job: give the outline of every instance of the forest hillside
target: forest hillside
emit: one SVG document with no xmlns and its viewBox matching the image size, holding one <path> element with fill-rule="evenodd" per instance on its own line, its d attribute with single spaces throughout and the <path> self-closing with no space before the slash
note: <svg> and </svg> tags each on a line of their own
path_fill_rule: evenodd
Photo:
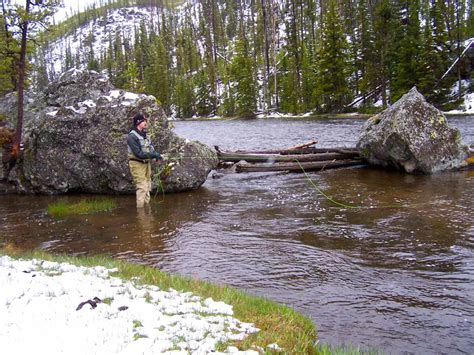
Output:
<svg viewBox="0 0 474 355">
<path fill-rule="evenodd" d="M 474 24 L 471 0 L 448 1 L 442 0 L 196 0 L 186 1 L 126 0 L 108 1 L 103 0 L 42 33 L 36 47 L 30 51 L 32 85 L 39 91 L 63 72 L 73 67 L 85 68 L 105 72 L 117 88 L 154 95 L 168 115 L 182 118 L 210 116 L 251 117 L 259 113 L 275 113 L 292 114 L 350 112 L 374 113 L 389 105 L 414 86 L 433 104 L 442 110 L 463 109 L 463 96 L 473 91 L 474 43 Z M 0 87 L 3 92 L 14 89 L 14 78 L 11 85 Z M 3 56 L 0 67 L 11 65 Z"/>
</svg>

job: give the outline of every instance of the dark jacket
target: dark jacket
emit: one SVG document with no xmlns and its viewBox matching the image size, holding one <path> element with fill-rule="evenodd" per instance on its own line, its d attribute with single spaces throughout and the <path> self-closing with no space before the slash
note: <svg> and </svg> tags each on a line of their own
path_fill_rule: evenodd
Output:
<svg viewBox="0 0 474 355">
<path fill-rule="evenodd" d="M 133 155 L 135 157 L 142 160 L 155 159 L 160 159 L 161 155 L 156 151 L 155 151 L 153 146 L 150 142 L 150 152 L 143 151 L 139 139 L 132 131 L 134 131 L 138 134 L 145 139 L 147 140 L 146 133 L 140 131 L 136 129 L 133 129 L 128 135 L 127 140 L 127 144 Z"/>
</svg>

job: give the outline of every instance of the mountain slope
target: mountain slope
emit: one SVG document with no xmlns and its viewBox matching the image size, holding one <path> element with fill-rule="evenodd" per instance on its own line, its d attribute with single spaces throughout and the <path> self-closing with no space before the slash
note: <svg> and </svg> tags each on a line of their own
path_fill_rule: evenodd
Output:
<svg viewBox="0 0 474 355">
<path fill-rule="evenodd" d="M 218 115 L 225 116 L 251 116 L 257 113 L 287 113 L 292 114 L 341 112 L 357 97 L 362 98 L 357 108 L 362 112 L 378 111 L 382 102 L 387 104 L 415 84 L 426 97 L 433 96 L 435 105 L 443 109 L 456 108 L 462 105 L 451 92 L 451 87 L 456 85 L 457 77 L 454 71 L 438 85 L 437 81 L 456 58 L 456 41 L 448 36 L 438 36 L 446 42 L 430 49 L 428 39 L 423 37 L 427 32 L 424 23 L 409 32 L 418 31 L 419 43 L 408 49 L 415 60 L 407 61 L 395 53 L 412 41 L 404 27 L 385 29 L 399 34 L 403 41 L 393 37 L 389 43 L 374 32 L 365 34 L 359 31 L 368 23 L 375 21 L 378 15 L 368 10 L 368 2 L 362 1 L 354 11 L 366 14 L 356 19 L 344 4 L 339 4 L 339 12 L 334 8 L 332 15 L 325 17 L 316 3 L 312 8 L 306 1 L 298 8 L 291 2 L 264 0 L 260 2 L 248 1 L 195 0 L 171 7 L 158 6 L 156 1 L 121 1 L 125 3 L 148 3 L 148 6 L 119 7 L 111 4 L 78 15 L 61 28 L 63 35 L 38 52 L 34 60 L 39 69 L 36 73 L 35 82 L 39 90 L 62 72 L 73 67 L 93 69 L 107 74 L 116 87 L 155 95 L 168 114 L 183 117 Z M 461 61 L 461 78 L 468 83 L 474 60 L 467 56 Z M 407 9 L 392 8 L 393 12 L 403 25 Z M 445 61 L 432 59 L 436 54 Z M 420 18 L 427 15 L 418 10 Z M 332 36 L 338 36 L 337 41 L 331 41 Z M 406 77 L 409 72 L 418 73 Z"/>
</svg>

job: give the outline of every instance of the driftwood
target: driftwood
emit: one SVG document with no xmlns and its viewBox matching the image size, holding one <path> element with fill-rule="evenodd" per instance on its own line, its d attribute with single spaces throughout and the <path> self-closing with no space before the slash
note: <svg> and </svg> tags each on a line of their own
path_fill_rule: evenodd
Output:
<svg viewBox="0 0 474 355">
<path fill-rule="evenodd" d="M 317 141 L 310 141 L 310 142 L 295 146 L 287 148 L 286 150 L 293 151 L 293 150 L 297 150 L 307 148 L 315 145 L 316 143 L 317 145 Z"/>
<path fill-rule="evenodd" d="M 343 153 L 335 152 L 330 152 L 307 154 L 289 155 L 267 154 L 263 154 L 231 152 L 219 152 L 218 156 L 220 160 L 228 162 L 238 162 L 244 160 L 250 163 L 260 163 L 265 162 L 269 163 L 280 162 L 295 162 L 326 161 L 350 159 L 360 157 L 357 152 L 348 151 Z"/>
<path fill-rule="evenodd" d="M 250 164 L 246 163 L 244 164 L 240 163 L 235 165 L 236 169 L 236 172 L 270 172 L 281 171 L 300 172 L 316 170 L 321 170 L 352 166 L 360 165 L 364 165 L 363 161 L 358 159 L 347 159 L 345 160 L 319 161 L 296 163 L 259 164 Z"/>
<path fill-rule="evenodd" d="M 295 155 L 308 154 L 331 153 L 357 153 L 357 149 L 355 148 L 342 147 L 322 148 L 311 147 L 310 145 L 316 144 L 316 141 L 312 141 L 298 146 L 288 148 L 268 150 L 257 150 L 249 151 L 239 150 L 231 152 L 224 152 L 220 150 L 219 146 L 214 146 L 215 150 L 217 151 L 218 155 L 222 153 L 231 154 L 266 154 L 273 155 L 271 154 L 284 155 Z"/>
<path fill-rule="evenodd" d="M 225 152 L 220 150 L 218 146 L 215 147 L 221 166 L 228 166 L 233 163 L 239 163 L 234 165 L 236 172 L 263 172 L 282 171 L 301 172 L 315 170 L 330 169 L 364 164 L 355 148 L 340 147 L 332 148 L 318 148 L 312 147 L 316 141 L 311 142 L 285 149 L 257 151 L 241 151 Z"/>
<path fill-rule="evenodd" d="M 300 172 L 331 169 L 345 167 L 366 165 L 365 161 L 361 159 L 356 148 L 341 147 L 329 148 L 321 148 L 311 147 L 317 142 L 313 141 L 305 144 L 283 149 L 254 151 L 245 151 L 239 150 L 231 152 L 225 152 L 220 150 L 218 146 L 215 146 L 220 162 L 221 167 L 226 167 L 234 166 L 236 172 L 275 172 L 279 171 Z M 463 169 L 469 169 L 474 167 L 474 149 L 471 145 L 469 155 Z"/>
</svg>

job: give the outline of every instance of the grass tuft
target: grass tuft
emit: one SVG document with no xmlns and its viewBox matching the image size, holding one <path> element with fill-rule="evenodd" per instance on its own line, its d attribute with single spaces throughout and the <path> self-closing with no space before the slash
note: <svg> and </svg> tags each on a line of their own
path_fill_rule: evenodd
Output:
<svg viewBox="0 0 474 355">
<path fill-rule="evenodd" d="M 117 207 L 117 203 L 113 199 L 98 198 L 96 199 L 85 199 L 75 203 L 69 203 L 65 201 L 61 201 L 48 205 L 48 213 L 55 217 L 63 217 L 71 215 L 95 213 L 109 211 Z"/>
<path fill-rule="evenodd" d="M 358 346 L 348 345 L 340 345 L 336 346 L 325 344 L 318 344 L 316 348 L 316 354 L 321 355 L 358 355 L 362 354 L 367 355 L 382 355 L 383 352 L 373 349 L 365 349 L 367 350 L 362 349 Z"/>
</svg>

